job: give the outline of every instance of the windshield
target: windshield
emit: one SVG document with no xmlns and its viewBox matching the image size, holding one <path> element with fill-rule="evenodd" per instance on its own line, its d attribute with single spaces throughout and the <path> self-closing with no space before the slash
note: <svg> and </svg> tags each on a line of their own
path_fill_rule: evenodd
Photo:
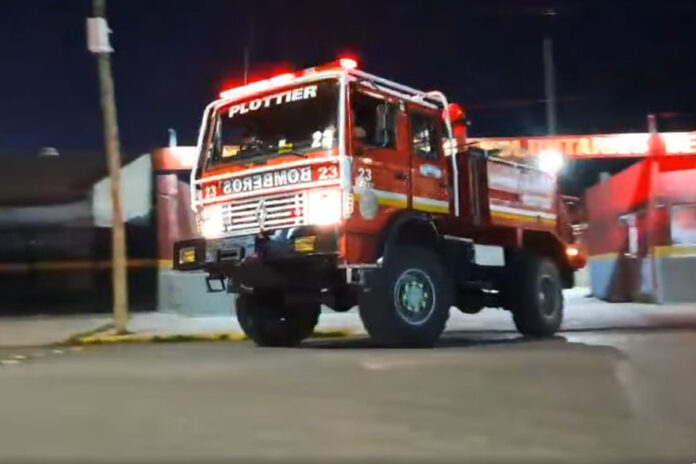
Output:
<svg viewBox="0 0 696 464">
<path fill-rule="evenodd" d="M 339 84 L 337 80 L 326 80 L 256 96 L 222 106 L 217 113 L 212 142 L 213 146 L 207 164 L 209 166 L 223 163 L 254 160 L 263 160 L 274 156 L 291 154 L 302 156 L 307 152 L 335 148 L 337 141 L 337 113 Z"/>
</svg>

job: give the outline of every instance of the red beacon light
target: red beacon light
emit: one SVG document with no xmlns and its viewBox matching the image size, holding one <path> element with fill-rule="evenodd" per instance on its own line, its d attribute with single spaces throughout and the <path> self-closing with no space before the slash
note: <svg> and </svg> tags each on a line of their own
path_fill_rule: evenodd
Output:
<svg viewBox="0 0 696 464">
<path fill-rule="evenodd" d="M 340 67 L 346 70 L 349 70 L 356 69 L 358 65 L 357 61 L 355 59 L 347 57 L 344 57 L 339 59 L 339 63 Z"/>
<path fill-rule="evenodd" d="M 464 121 L 466 119 L 466 115 L 464 109 L 459 105 L 455 103 L 450 103 L 447 109 L 443 111 L 443 116 L 448 115 L 451 122 L 455 123 Z"/>
</svg>

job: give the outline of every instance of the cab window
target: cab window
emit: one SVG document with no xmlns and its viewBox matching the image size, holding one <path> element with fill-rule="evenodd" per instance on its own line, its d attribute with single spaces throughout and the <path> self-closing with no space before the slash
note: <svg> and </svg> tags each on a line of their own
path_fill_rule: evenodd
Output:
<svg viewBox="0 0 696 464">
<path fill-rule="evenodd" d="M 436 160 L 440 157 L 441 141 L 441 127 L 439 118 L 430 115 L 419 113 L 410 113 L 410 123 L 412 138 L 412 150 L 413 154 L 423 159 L 430 160 Z"/>
<path fill-rule="evenodd" d="M 353 123 L 352 132 L 353 140 L 364 145 L 382 148 L 392 149 L 396 149 L 396 124 L 397 106 L 382 99 L 358 91 L 351 94 L 351 102 L 353 117 Z"/>
</svg>

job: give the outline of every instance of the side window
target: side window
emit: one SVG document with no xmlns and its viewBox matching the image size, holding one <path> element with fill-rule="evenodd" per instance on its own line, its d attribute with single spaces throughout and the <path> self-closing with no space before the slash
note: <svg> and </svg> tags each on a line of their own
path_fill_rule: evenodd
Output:
<svg viewBox="0 0 696 464">
<path fill-rule="evenodd" d="M 680 205 L 675 205 L 671 207 L 671 216 L 670 227 L 672 242 L 673 245 L 691 246 L 696 245 L 696 204 L 684 204 Z"/>
<path fill-rule="evenodd" d="M 396 124 L 397 106 L 384 100 L 359 92 L 354 92 L 351 96 L 352 109 L 353 113 L 353 121 L 352 136 L 355 141 L 368 145 L 383 148 L 396 148 Z"/>
<path fill-rule="evenodd" d="M 411 113 L 410 118 L 410 123 L 412 138 L 412 146 L 413 154 L 427 160 L 436 160 L 440 157 L 441 142 L 441 131 L 439 119 L 433 116 L 419 113 Z"/>
</svg>

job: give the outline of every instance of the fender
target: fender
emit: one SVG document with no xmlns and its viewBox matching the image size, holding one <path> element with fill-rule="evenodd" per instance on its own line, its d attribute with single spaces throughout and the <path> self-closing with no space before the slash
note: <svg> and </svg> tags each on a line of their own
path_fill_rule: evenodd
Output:
<svg viewBox="0 0 696 464">
<path fill-rule="evenodd" d="M 395 243 L 410 239 L 403 234 L 408 230 L 414 233 L 413 238 L 420 238 L 419 243 L 429 238 L 433 240 L 433 245 L 437 244 L 438 239 L 440 235 L 430 215 L 424 213 L 412 211 L 403 211 L 394 216 L 380 234 L 378 239 L 377 254 L 375 261 L 386 254 Z"/>
</svg>

